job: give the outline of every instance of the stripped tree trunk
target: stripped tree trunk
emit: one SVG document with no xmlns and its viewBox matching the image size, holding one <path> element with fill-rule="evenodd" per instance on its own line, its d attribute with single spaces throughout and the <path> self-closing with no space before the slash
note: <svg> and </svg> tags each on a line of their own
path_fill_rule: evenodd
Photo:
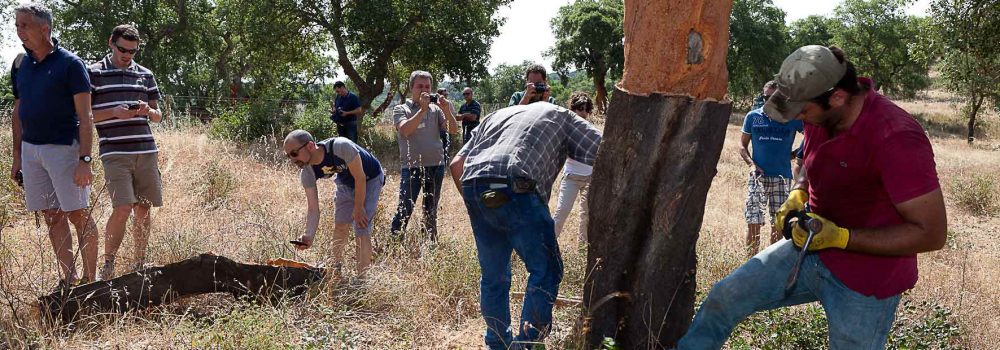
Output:
<svg viewBox="0 0 1000 350">
<path fill-rule="evenodd" d="M 140 310 L 172 302 L 182 297 L 207 293 L 231 293 L 234 297 L 253 296 L 273 301 L 285 296 L 301 294 L 310 284 L 320 281 L 324 275 L 323 269 L 245 264 L 239 263 L 225 257 L 208 254 L 201 255 L 160 267 L 149 268 L 106 281 L 95 282 L 69 289 L 61 290 L 49 295 L 40 297 L 41 312 L 52 321 L 69 323 L 88 313 L 123 313 L 134 310 Z"/>
<path fill-rule="evenodd" d="M 695 249 L 707 195 L 721 151 L 731 107 L 728 102 L 721 102 L 727 87 L 726 58 L 731 0 L 694 0 L 681 2 L 650 0 L 625 0 L 625 71 L 609 105 L 603 142 L 595 164 L 590 203 L 601 203 L 601 210 L 591 210 L 589 220 L 588 277 L 584 293 L 585 312 L 582 328 L 588 347 L 598 347 L 605 338 L 614 338 L 622 349 L 672 348 L 690 324 L 694 309 L 696 255 Z"/>
</svg>

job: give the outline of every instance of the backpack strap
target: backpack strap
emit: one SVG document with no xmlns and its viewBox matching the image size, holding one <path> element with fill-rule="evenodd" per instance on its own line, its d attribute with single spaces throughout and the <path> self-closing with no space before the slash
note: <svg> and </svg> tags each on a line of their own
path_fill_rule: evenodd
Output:
<svg viewBox="0 0 1000 350">
<path fill-rule="evenodd" d="M 16 71 L 20 66 L 25 56 L 25 53 L 21 52 L 22 53 L 18 53 L 13 62 L 13 64 L 12 71 Z"/>
</svg>

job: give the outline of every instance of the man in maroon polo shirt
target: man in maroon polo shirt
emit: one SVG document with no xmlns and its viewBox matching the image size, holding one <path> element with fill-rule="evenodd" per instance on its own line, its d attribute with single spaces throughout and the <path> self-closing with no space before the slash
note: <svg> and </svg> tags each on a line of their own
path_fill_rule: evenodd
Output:
<svg viewBox="0 0 1000 350">
<path fill-rule="evenodd" d="M 910 115 L 874 90 L 870 79 L 857 77 L 855 69 L 839 48 L 813 45 L 800 48 L 786 58 L 777 77 L 779 89 L 764 105 L 767 116 L 780 121 L 799 119 L 805 122 L 804 164 L 791 194 L 776 216 L 776 229 L 783 230 L 785 216 L 792 210 L 809 211 L 808 216 L 824 224 L 806 249 L 818 253 L 806 255 L 795 286 L 786 293 L 785 282 L 808 233 L 796 224 L 792 229 L 792 240 L 783 240 L 764 250 L 713 287 L 686 334 L 679 342 L 679 349 L 720 349 L 738 322 L 755 312 L 819 300 L 826 313 L 830 329 L 829 344 L 831 349 L 883 349 L 902 293 L 913 287 L 917 279 L 916 254 L 939 249 L 945 244 L 947 219 L 930 143 L 923 129 Z"/>
</svg>

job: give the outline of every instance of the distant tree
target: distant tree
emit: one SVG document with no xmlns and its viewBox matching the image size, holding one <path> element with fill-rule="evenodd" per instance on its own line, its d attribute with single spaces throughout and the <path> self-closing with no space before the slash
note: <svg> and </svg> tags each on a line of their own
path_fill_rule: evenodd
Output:
<svg viewBox="0 0 1000 350">
<path fill-rule="evenodd" d="M 112 0 L 105 1 L 82 0 L 53 3 L 52 7 L 55 19 L 55 29 L 64 46 L 71 49 L 87 62 L 96 61 L 108 53 L 107 40 L 114 26 L 126 23 L 135 23 L 143 39 L 143 44 L 135 59 L 155 73 L 164 92 L 191 95 L 214 96 L 222 90 L 221 80 L 215 79 L 210 55 L 222 45 L 219 37 L 203 35 L 203 31 L 211 26 L 214 6 L 207 0 L 182 0 L 171 2 L 163 2 Z"/>
<path fill-rule="evenodd" d="M 280 0 L 287 8 L 309 22 L 324 29 L 332 38 L 338 63 L 348 77 L 354 82 L 363 105 L 369 108 L 374 98 L 385 91 L 386 84 L 393 74 L 397 75 L 394 83 L 398 84 L 398 73 L 412 67 L 437 67 L 433 73 L 444 74 L 454 77 L 465 77 L 485 74 L 485 64 L 488 60 L 492 38 L 499 34 L 499 28 L 504 19 L 492 16 L 499 7 L 509 4 L 511 0 L 462 1 L 460 6 L 455 6 L 457 2 L 440 0 L 415 3 L 411 1 L 390 0 L 343 1 L 337 0 Z"/>
<path fill-rule="evenodd" d="M 833 19 L 817 15 L 812 15 L 805 18 L 793 21 L 789 27 L 790 44 L 788 48 L 791 50 L 808 45 L 820 45 L 827 46 L 831 45 L 833 38 Z"/>
<path fill-rule="evenodd" d="M 918 91 L 930 86 L 928 74 L 931 56 L 927 51 L 929 47 L 926 21 L 904 13 L 904 9 L 912 0 L 846 0 L 835 9 L 836 18 L 833 42 L 841 47 L 858 68 L 860 74 L 871 77 L 874 81 L 876 89 L 888 94 L 905 97 L 912 97 Z"/>
<path fill-rule="evenodd" d="M 785 26 L 785 12 L 774 6 L 771 0 L 734 0 L 730 21 L 730 38 L 727 65 L 729 76 L 729 98 L 738 106 L 749 106 L 752 99 L 758 94 L 765 82 L 772 79 L 777 72 L 783 59 L 791 52 L 788 46 L 787 30 Z"/>
<path fill-rule="evenodd" d="M 506 104 L 514 92 L 520 91 L 524 90 L 525 82 L 525 70 L 534 62 L 525 61 L 518 65 L 504 64 L 498 65 L 491 76 L 484 81 L 483 85 L 488 85 L 484 92 L 480 94 L 481 102 L 498 103 Z"/>
<path fill-rule="evenodd" d="M 553 69 L 564 73 L 570 70 L 581 70 L 593 80 L 593 90 L 597 92 L 594 97 L 597 109 L 602 112 L 607 104 L 607 94 L 606 81 L 609 75 L 612 79 L 620 77 L 624 64 L 623 32 L 622 25 L 624 13 L 622 0 L 578 0 L 571 4 L 561 7 L 556 17 L 550 21 L 556 40 L 554 47 L 547 51 L 546 55 L 554 58 Z"/>
<path fill-rule="evenodd" d="M 936 0 L 931 4 L 930 17 L 942 46 L 943 59 L 940 68 L 946 87 L 959 95 L 966 102 L 963 110 L 968 118 L 968 142 L 973 143 L 978 114 L 988 103 L 1000 107 L 1000 4 L 995 0 Z"/>
</svg>

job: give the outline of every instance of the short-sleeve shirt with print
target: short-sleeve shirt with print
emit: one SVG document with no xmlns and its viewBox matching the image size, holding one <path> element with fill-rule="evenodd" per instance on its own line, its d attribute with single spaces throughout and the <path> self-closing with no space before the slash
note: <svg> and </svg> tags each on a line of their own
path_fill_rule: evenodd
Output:
<svg viewBox="0 0 1000 350">
<path fill-rule="evenodd" d="M 336 182 L 347 187 L 354 188 L 355 184 L 354 178 L 347 165 L 357 157 L 361 157 L 362 167 L 367 181 L 373 179 L 382 173 L 382 168 L 380 163 L 372 154 L 349 139 L 342 137 L 334 137 L 317 143 L 324 151 L 324 158 L 320 164 L 310 165 L 300 170 L 300 181 L 304 188 L 316 188 L 316 180 L 322 178 L 329 178 L 336 175 Z"/>
<path fill-rule="evenodd" d="M 446 129 L 445 115 L 440 107 L 435 104 L 429 104 L 430 109 L 422 119 L 416 130 L 408 136 L 404 136 L 397 131 L 401 168 L 411 168 L 444 165 L 445 159 L 441 137 L 441 131 Z M 393 108 L 393 118 L 395 125 L 416 115 L 420 108 L 418 104 L 409 99 Z"/>
</svg>

